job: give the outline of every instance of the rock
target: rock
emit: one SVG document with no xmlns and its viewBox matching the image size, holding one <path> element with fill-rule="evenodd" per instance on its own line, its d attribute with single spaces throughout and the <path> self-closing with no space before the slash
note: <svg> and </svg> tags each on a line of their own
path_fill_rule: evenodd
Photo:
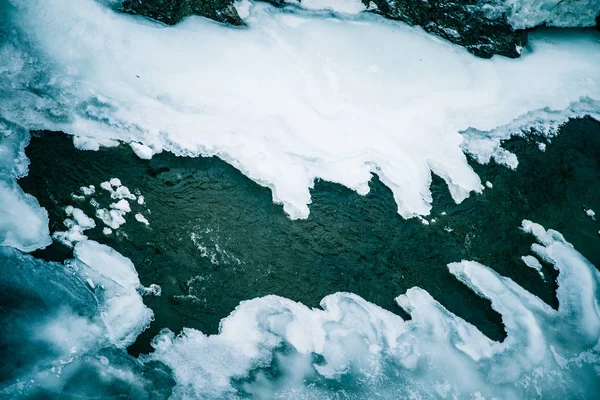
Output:
<svg viewBox="0 0 600 400">
<path fill-rule="evenodd" d="M 489 58 L 496 54 L 502 55 L 513 58 L 519 57 L 521 48 L 527 43 L 527 34 L 525 30 L 514 30 L 505 17 L 501 15 L 495 19 L 488 18 L 483 9 L 477 5 L 477 0 L 362 0 L 367 7 L 372 1 L 378 8 L 372 11 L 391 19 L 403 21 L 413 25 L 418 25 L 428 32 L 433 33 L 465 48 L 472 53 L 480 57 Z"/>
<path fill-rule="evenodd" d="M 129 13 L 143 15 L 170 25 L 176 24 L 190 14 L 197 14 L 212 19 L 216 21 L 233 25 L 245 25 L 233 5 L 234 0 L 124 0 L 122 4 L 122 10 Z"/>
<path fill-rule="evenodd" d="M 379 14 L 386 18 L 420 26 L 426 31 L 462 46 L 475 55 L 484 58 L 489 58 L 496 54 L 512 58 L 520 57 L 521 49 L 527 44 L 527 29 L 542 25 L 561 27 L 579 27 L 600 25 L 600 16 L 596 17 L 600 7 L 600 0 L 579 0 L 575 3 L 568 0 L 527 0 L 512 2 L 504 0 L 360 0 L 367 11 Z M 123 0 L 122 7 L 123 11 L 147 16 L 170 25 L 174 24 L 191 14 L 201 15 L 219 22 L 235 25 L 245 25 L 234 5 L 234 0 Z M 302 0 L 261 0 L 280 7 L 291 4 L 302 7 Z M 323 1 L 319 3 L 325 9 L 336 10 L 340 3 L 335 1 Z M 314 9 L 315 3 L 308 7 Z M 341 12 L 347 12 L 342 6 Z"/>
</svg>

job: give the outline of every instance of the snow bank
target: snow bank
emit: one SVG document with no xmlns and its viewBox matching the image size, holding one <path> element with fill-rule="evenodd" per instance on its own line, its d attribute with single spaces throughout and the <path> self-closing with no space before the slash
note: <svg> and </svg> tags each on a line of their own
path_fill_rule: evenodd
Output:
<svg viewBox="0 0 600 400">
<path fill-rule="evenodd" d="M 14 26 L 3 45 L 3 67 L 12 85 L 4 86 L 0 114 L 27 127 L 45 127 L 77 134 L 77 142 L 88 148 L 120 140 L 133 143 L 143 158 L 164 149 L 180 155 L 218 155 L 257 182 L 272 189 L 274 201 L 281 203 L 292 218 L 307 217 L 314 178 L 338 182 L 364 195 L 368 190 L 368 182 L 374 172 L 393 192 L 401 216 L 427 215 L 431 207 L 430 181 L 432 171 L 445 179 L 456 202 L 483 188 L 479 178 L 468 166 L 463 149 L 484 160 L 494 157 L 514 166 L 517 160 L 499 149 L 500 140 L 552 114 L 556 121 L 593 112 L 597 116 L 600 97 L 600 45 L 594 32 L 541 32 L 532 35 L 530 46 L 521 60 L 474 58 L 462 49 L 410 27 L 365 14 L 347 19 L 329 19 L 300 10 L 279 10 L 263 4 L 252 5 L 245 30 L 233 29 L 191 16 L 178 26 L 169 28 L 129 15 L 121 15 L 92 0 L 76 2 L 31 0 L 13 10 L 11 20 Z M 27 89 L 33 75 L 38 83 L 35 91 Z"/>
</svg>

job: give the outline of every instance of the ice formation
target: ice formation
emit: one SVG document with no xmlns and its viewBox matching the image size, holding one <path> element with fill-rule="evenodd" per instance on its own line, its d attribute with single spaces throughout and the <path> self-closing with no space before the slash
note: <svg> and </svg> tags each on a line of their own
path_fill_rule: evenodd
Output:
<svg viewBox="0 0 600 400">
<path fill-rule="evenodd" d="M 429 187 L 432 171 L 444 178 L 457 202 L 483 185 L 467 164 L 463 149 L 484 162 L 493 158 L 515 168 L 518 160 L 500 147 L 501 140 L 529 126 L 548 136 L 569 116 L 600 115 L 600 46 L 597 33 L 533 33 L 530 47 L 521 60 L 473 58 L 462 49 L 424 34 L 421 30 L 368 15 L 329 20 L 313 14 L 254 5 L 248 11 L 249 30 L 235 30 L 193 17 L 173 29 L 110 10 L 106 1 L 0 1 L 0 260 L 7 273 L 0 274 L 1 326 L 11 326 L 0 338 L 2 347 L 15 349 L 3 359 L 1 397 L 72 396 L 208 398 L 263 397 L 335 397 L 342 385 L 348 397 L 476 398 L 586 398 L 600 390 L 600 273 L 558 233 L 525 220 L 522 228 L 538 238 L 525 262 L 537 268 L 540 258 L 558 269 L 558 311 L 510 280 L 477 262 L 464 261 L 448 265 L 451 272 L 501 313 L 507 334 L 504 342 L 493 342 L 472 325 L 449 312 L 422 289 L 413 288 L 396 300 L 413 318 L 407 321 L 350 293 L 335 293 L 323 299 L 321 309 L 312 309 L 283 297 L 271 296 L 244 301 L 221 324 L 220 334 L 209 336 L 187 327 L 180 336 L 165 330 L 154 340 L 154 352 L 135 359 L 124 350 L 149 324 L 154 313 L 143 304 L 141 294 L 159 294 L 159 287 L 142 287 L 132 262 L 110 248 L 82 238 L 74 246 L 74 258 L 63 264 L 44 262 L 23 254 L 50 244 L 47 214 L 31 196 L 25 195 L 15 182 L 28 171 L 23 151 L 30 129 L 53 129 L 73 133 L 76 146 L 91 150 L 125 141 L 143 158 L 166 149 L 180 155 L 217 155 L 273 191 L 273 196 L 293 218 L 307 216 L 313 179 L 320 177 L 365 193 L 373 172 L 392 190 L 400 213 L 405 217 L 428 214 L 431 198 Z M 116 206 L 98 210 L 112 227 L 133 199 L 142 202 L 115 178 L 101 184 Z M 73 224 L 91 224 L 72 207 Z"/>
<path fill-rule="evenodd" d="M 485 398 L 583 398 L 599 385 L 597 365 L 600 360 L 599 274 L 597 270 L 569 245 L 558 232 L 544 229 L 539 225 L 524 220 L 523 228 L 534 234 L 539 242 L 533 249 L 538 256 L 552 263 L 559 271 L 558 285 L 559 310 L 553 309 L 509 279 L 476 262 L 465 261 L 448 265 L 451 272 L 480 295 L 491 300 L 493 308 L 502 315 L 508 337 L 501 343 L 490 340 L 474 327 L 446 310 L 422 289 L 414 288 L 398 298 L 398 303 L 411 314 L 412 319 L 407 321 L 352 294 L 340 293 L 326 297 L 321 303 L 323 310 L 311 309 L 282 297 L 269 296 L 244 302 L 221 324 L 220 335 L 207 336 L 188 328 L 178 337 L 167 331 L 154 340 L 156 351 L 147 358 L 164 362 L 172 368 L 177 381 L 175 397 L 185 398 L 200 395 L 217 398 L 235 395 L 239 389 L 233 382 L 255 371 L 254 377 L 242 386 L 247 392 L 262 398 L 276 397 L 327 398 L 329 389 L 349 375 L 357 383 L 346 395 L 359 398 L 411 396 L 415 398 L 471 398 L 479 395 Z M 270 374 L 261 369 L 273 363 L 274 353 L 281 366 L 278 374 Z"/>
<path fill-rule="evenodd" d="M 69 229 L 66 231 L 58 231 L 53 234 L 52 237 L 69 247 L 73 247 L 75 243 L 88 239 L 88 238 L 83 232 L 86 230 L 94 228 L 96 224 L 94 220 L 86 215 L 81 209 L 75 208 L 72 206 L 67 206 L 65 211 L 67 215 L 72 217 L 64 220 L 64 225 Z"/>
<path fill-rule="evenodd" d="M 410 27 L 366 14 L 336 20 L 302 10 L 277 9 L 256 2 L 250 9 L 247 30 L 231 29 L 194 16 L 170 29 L 130 15 L 121 15 L 95 1 L 27 1 L 8 8 L 7 39 L 2 44 L 1 69 L 4 75 L 0 115 L 27 128 L 48 128 L 75 134 L 75 144 L 90 149 L 120 140 L 145 146 L 155 152 L 166 150 L 182 155 L 218 155 L 261 184 L 271 188 L 274 200 L 281 203 L 292 218 L 307 217 L 314 178 L 324 178 L 365 194 L 373 172 L 393 191 L 401 215 L 408 217 L 429 213 L 431 171 L 445 179 L 456 202 L 481 189 L 480 179 L 467 164 L 463 149 L 484 161 L 493 157 L 514 167 L 517 159 L 499 147 L 501 140 L 531 125 L 548 134 L 569 116 L 598 115 L 600 96 L 600 45 L 594 32 L 539 32 L 531 35 L 530 45 L 521 60 L 475 58 L 462 49 Z"/>
<path fill-rule="evenodd" d="M 412 288 L 396 300 L 412 317 L 408 321 L 351 293 L 336 293 L 324 298 L 318 310 L 281 297 L 269 296 L 243 302 L 221 324 L 220 334 L 208 336 L 188 327 L 178 336 L 166 330 L 154 339 L 154 352 L 135 359 L 121 350 L 149 325 L 153 313 L 142 304 L 141 294 L 160 295 L 159 286 L 142 287 L 131 262 L 106 246 L 84 240 L 75 246 L 75 258 L 62 265 L 43 262 L 9 248 L 0 248 L 0 259 L 11 272 L 0 276 L 1 293 L 20 292 L 22 298 L 36 298 L 36 302 L 20 301 L 0 316 L 1 323 L 12 319 L 16 349 L 27 351 L 37 348 L 26 360 L 7 358 L 5 364 L 17 376 L 9 386 L 0 387 L 1 396 L 13 398 L 57 391 L 65 395 L 78 388 L 77 379 L 82 373 L 103 378 L 87 382 L 94 394 L 105 392 L 110 385 L 145 396 L 158 389 L 151 385 L 160 385 L 175 398 L 234 398 L 249 395 L 260 398 L 331 398 L 342 383 L 348 398 L 525 398 L 588 398 L 600 388 L 600 289 L 600 273 L 557 232 L 525 220 L 522 228 L 537 237 L 532 252 L 558 269 L 558 310 L 552 308 L 511 280 L 478 263 L 467 260 L 449 265 L 450 272 L 474 291 L 490 300 L 493 308 L 502 315 L 507 335 L 503 342 L 492 341 L 473 326 L 446 310 L 422 289 Z"/>
</svg>

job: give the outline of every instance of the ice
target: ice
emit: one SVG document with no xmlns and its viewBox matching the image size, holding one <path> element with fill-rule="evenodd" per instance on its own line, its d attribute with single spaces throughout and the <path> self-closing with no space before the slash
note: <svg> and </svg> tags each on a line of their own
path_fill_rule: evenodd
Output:
<svg viewBox="0 0 600 400">
<path fill-rule="evenodd" d="M 120 179 L 116 178 L 111 178 L 109 181 L 110 185 L 116 188 L 122 186 Z"/>
<path fill-rule="evenodd" d="M 175 398 L 334 398 L 342 387 L 347 398 L 589 398 L 598 388 L 600 321 L 600 273 L 557 232 L 525 220 L 521 228 L 538 239 L 531 251 L 551 263 L 558 270 L 557 311 L 512 281 L 478 262 L 466 261 L 449 264 L 449 271 L 479 295 L 488 298 L 503 320 L 508 337 L 502 342 L 492 341 L 472 325 L 452 314 L 422 289 L 412 288 L 396 300 L 412 317 L 408 321 L 351 293 L 335 293 L 323 299 L 320 308 L 312 308 L 282 297 L 268 296 L 242 302 L 220 325 L 219 335 L 208 335 L 187 327 L 179 336 L 165 330 L 153 340 L 154 352 L 135 359 L 122 350 L 149 325 L 153 313 L 143 305 L 141 294 L 159 296 L 159 286 L 142 287 L 132 262 L 111 249 L 90 240 L 76 244 L 74 258 L 63 265 L 43 262 L 8 248 L 0 248 L 0 260 L 11 272 L 0 276 L 0 294 L 4 313 L 0 314 L 0 322 L 12 321 L 9 336 L 1 336 L 2 345 L 15 338 L 15 352 L 4 362 L 6 371 L 19 379 L 0 389 L 2 397 L 19 398 L 45 391 L 67 393 L 75 387 L 97 394 L 117 379 L 120 390 L 135 391 L 121 397 L 143 397 L 162 389 Z M 37 301 L 20 301 L 6 308 L 12 290 Z M 76 376 L 102 376 L 102 379 L 85 379 L 85 386 L 77 386 Z M 27 359 L 18 359 L 18 354 L 30 354 Z M 147 387 L 150 380 L 160 387 Z M 169 368 L 153 370 L 164 364 Z"/>
<path fill-rule="evenodd" d="M 287 8 L 280 10 L 258 2 L 248 8 L 247 29 L 232 29 L 194 16 L 171 28 L 132 16 L 115 13 L 103 4 L 89 0 L 75 2 L 31 0 L 14 6 L 1 50 L 10 55 L 1 60 L 9 72 L 10 86 L 2 86 L 1 116 L 24 127 L 60 130 L 77 135 L 77 143 L 111 145 L 116 140 L 146 146 L 156 153 L 165 150 L 181 155 L 219 156 L 257 182 L 272 189 L 273 197 L 293 219 L 309 215 L 310 191 L 316 178 L 337 182 L 365 195 L 373 172 L 392 190 L 401 216 L 427 215 L 431 208 L 431 172 L 443 177 L 457 203 L 482 188 L 480 179 L 468 165 L 463 149 L 485 163 L 492 158 L 516 168 L 517 157 L 500 148 L 501 141 L 532 126 L 550 134 L 569 117 L 588 115 L 598 118 L 600 99 L 600 46 L 597 32 L 533 32 L 521 59 L 477 59 L 462 49 L 414 28 L 367 14 L 324 19 L 323 14 Z M 33 80 L 40 83 L 33 93 L 26 84 Z M 17 60 L 39 59 L 39 65 Z"/>
<path fill-rule="evenodd" d="M 101 188 L 109 192 L 112 199 L 125 199 L 136 200 L 136 195 L 130 192 L 129 188 L 121 183 L 120 179 L 116 178 L 112 178 L 108 181 L 102 182 L 100 185 Z"/>
<path fill-rule="evenodd" d="M 596 0 L 490 0 L 483 1 L 474 2 L 472 7 L 481 9 L 493 19 L 500 19 L 505 16 L 510 24 L 517 29 L 531 28 L 541 25 L 563 27 L 591 27 L 596 25 L 595 19 L 600 13 L 600 3 Z M 310 10 L 327 10 L 339 13 L 357 14 L 367 9 L 364 3 L 359 0 L 282 0 L 286 3 L 291 4 Z M 401 6 L 396 5 L 394 0 L 386 0 L 393 7 L 398 7 L 402 11 Z M 378 8 L 371 1 L 369 9 Z M 247 11 L 240 17 L 247 18 L 249 12 Z M 248 9 L 247 5 L 244 10 Z"/>
<path fill-rule="evenodd" d="M 493 184 L 491 182 L 487 181 L 486 180 L 485 185 L 486 187 L 490 189 L 493 188 Z"/>
<path fill-rule="evenodd" d="M 129 213 L 131 210 L 128 200 L 122 199 L 118 201 L 118 202 L 110 204 L 110 207 L 117 210 L 123 211 L 123 213 Z"/>
<path fill-rule="evenodd" d="M 154 340 L 155 351 L 145 360 L 160 360 L 172 368 L 177 384 L 173 395 L 178 398 L 204 397 L 209 398 L 236 397 L 238 387 L 232 383 L 245 376 L 244 392 L 260 398 L 290 397 L 311 398 L 329 398 L 340 382 L 361 382 L 356 385 L 344 385 L 345 396 L 352 398 L 564 398 L 586 398 L 598 388 L 597 366 L 600 362 L 600 312 L 598 308 L 600 273 L 556 232 L 524 220 L 522 229 L 533 234 L 559 272 L 557 294 L 560 306 L 556 311 L 511 280 L 476 262 L 464 261 L 448 265 L 451 273 L 480 295 L 489 299 L 494 309 L 502 315 L 508 337 L 502 342 L 492 341 L 473 326 L 449 312 L 422 289 L 413 288 L 396 300 L 412 317 L 407 321 L 352 294 L 339 293 L 326 297 L 321 303 L 322 309 L 313 309 L 281 297 L 269 296 L 244 302 L 228 317 L 221 322 L 220 334 L 208 336 L 187 327 L 179 337 L 166 330 Z M 275 363 L 279 366 L 277 374 L 268 373 L 263 369 Z"/>
<path fill-rule="evenodd" d="M 170 383 L 159 370 L 153 372 L 152 367 L 142 367 L 139 362 L 127 354 L 123 348 L 149 324 L 153 313 L 142 304 L 141 297 L 136 290 L 139 283 L 134 269 L 128 261 L 105 246 L 92 242 L 82 242 L 75 248 L 81 259 L 72 259 L 63 264 L 43 262 L 10 248 L 0 248 L 0 261 L 5 271 L 0 276 L 0 325 L 7 328 L 0 337 L 0 347 L 12 350 L 4 352 L 0 370 L 2 381 L 0 397 L 9 399 L 53 397 L 57 395 L 82 398 L 107 397 L 145 398 L 151 392 L 157 394 L 169 388 Z M 157 389 L 151 381 L 163 386 Z"/>
<path fill-rule="evenodd" d="M 79 274 L 91 280 L 96 284 L 110 280 L 112 285 L 104 286 L 104 290 L 96 294 L 101 298 L 100 309 L 103 321 L 106 325 L 109 341 L 119 347 L 125 347 L 132 343 L 135 339 L 149 324 L 153 315 L 152 311 L 143 304 L 141 297 L 136 291 L 141 285 L 136 271 L 130 260 L 124 257 L 109 247 L 93 241 L 78 242 L 74 249 L 75 262 L 79 269 Z"/>
<path fill-rule="evenodd" d="M 542 266 L 538 259 L 533 256 L 529 255 L 525 256 L 520 257 L 524 263 L 529 267 L 536 270 L 543 279 L 544 275 L 542 271 Z"/>
<path fill-rule="evenodd" d="M 91 195 L 95 193 L 95 186 L 93 185 L 86 186 L 84 186 L 80 187 L 80 189 L 85 196 L 87 196 Z"/>
<path fill-rule="evenodd" d="M 591 27 L 596 25 L 595 19 L 600 13 L 600 3 L 596 0 L 578 0 L 574 1 L 564 0 L 496 0 L 485 6 L 492 15 L 500 13 L 505 13 L 509 22 L 514 28 L 519 29 L 529 28 L 541 25 L 561 27 Z"/>
<path fill-rule="evenodd" d="M 357 14 L 367 9 L 361 0 L 284 0 L 286 3 L 296 5 L 308 10 L 326 10 L 333 11 L 337 13 L 353 14 Z"/>
<path fill-rule="evenodd" d="M 75 243 L 89 239 L 84 233 L 84 231 L 93 228 L 97 225 L 94 220 L 86 215 L 82 210 L 69 205 L 65 209 L 66 214 L 73 217 L 73 219 L 68 218 L 64 220 L 64 225 L 69 229 L 66 231 L 56 231 L 51 237 L 69 247 L 73 247 Z"/>
<path fill-rule="evenodd" d="M 46 210 L 40 206 L 36 199 L 32 196 L 24 193 L 20 187 L 13 181 L 3 181 L 0 175 L 0 246 L 11 246 L 23 251 L 27 252 L 46 247 L 51 243 L 48 226 L 48 216 Z"/>
<path fill-rule="evenodd" d="M 135 218 L 137 221 L 146 225 L 149 225 L 149 221 L 141 214 L 140 213 L 136 213 L 135 216 Z"/>
<path fill-rule="evenodd" d="M 104 224 L 113 229 L 117 229 L 126 222 L 125 217 L 124 219 L 125 212 L 121 210 L 115 210 L 117 209 L 109 210 L 105 209 L 107 208 L 104 208 L 96 210 L 96 215 Z"/>
<path fill-rule="evenodd" d="M 139 143 L 132 142 L 130 145 L 132 149 L 139 158 L 144 159 L 151 159 L 154 153 L 154 151 L 149 147 L 145 145 Z"/>
<path fill-rule="evenodd" d="M 595 220 L 595 213 L 592 209 L 589 209 L 585 210 L 586 215 L 590 218 L 590 219 Z"/>
</svg>

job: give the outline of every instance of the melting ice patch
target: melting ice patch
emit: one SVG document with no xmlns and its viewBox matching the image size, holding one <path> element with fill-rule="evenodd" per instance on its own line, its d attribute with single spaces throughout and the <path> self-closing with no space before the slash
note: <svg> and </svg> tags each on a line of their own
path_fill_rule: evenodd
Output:
<svg viewBox="0 0 600 400">
<path fill-rule="evenodd" d="M 255 181 L 272 189 L 273 197 L 293 219 L 309 215 L 310 190 L 316 177 L 342 184 L 364 195 L 373 172 L 392 190 L 400 214 L 406 217 L 428 214 L 431 207 L 430 181 L 432 172 L 445 179 L 456 202 L 483 188 L 479 178 L 467 164 L 463 149 L 484 162 L 492 157 L 516 167 L 516 158 L 499 147 L 500 141 L 533 124 L 548 133 L 568 117 L 590 114 L 600 119 L 600 45 L 597 32 L 541 32 L 532 34 L 528 50 L 519 61 L 495 56 L 492 60 L 479 60 L 460 48 L 424 33 L 421 29 L 367 15 L 334 19 L 296 9 L 283 11 L 257 2 L 248 10 L 248 29 L 232 29 L 195 16 L 172 28 L 129 15 L 121 15 L 95 1 L 31 0 L 7 7 L 0 60 L 1 116 L 27 128 L 50 128 L 75 134 L 77 146 L 91 149 L 120 140 L 130 142 L 138 155 L 145 158 L 164 149 L 182 155 L 216 155 L 231 163 Z M 542 122 L 550 115 L 555 126 Z"/>
</svg>

